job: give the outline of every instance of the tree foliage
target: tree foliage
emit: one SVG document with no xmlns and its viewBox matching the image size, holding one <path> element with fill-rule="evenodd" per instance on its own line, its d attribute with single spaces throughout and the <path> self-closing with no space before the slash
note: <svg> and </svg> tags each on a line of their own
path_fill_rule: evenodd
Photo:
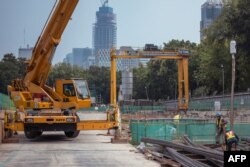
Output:
<svg viewBox="0 0 250 167">
<path fill-rule="evenodd" d="M 68 64 L 63 63 L 59 63 L 54 65 L 51 70 L 47 82 L 49 86 L 53 87 L 56 80 L 57 79 L 81 78 L 87 80 L 90 89 L 92 94 L 93 92 L 93 97 L 101 97 L 102 103 L 109 103 L 110 99 L 110 69 L 106 67 L 98 67 L 94 66 L 87 70 L 81 68 L 77 66 L 72 66 Z M 7 85 L 10 85 L 12 80 L 19 78 L 23 79 L 26 71 L 26 65 L 25 63 L 26 59 L 21 58 L 17 58 L 12 54 L 6 54 L 0 62 L 0 92 L 7 94 Z M 118 88 L 120 83 L 121 78 L 121 74 L 117 71 L 117 86 Z"/>
<path fill-rule="evenodd" d="M 147 92 L 148 94 L 148 98 L 156 100 L 161 99 L 176 99 L 178 94 L 177 90 L 177 75 L 178 77 L 177 64 L 176 66 L 177 61 L 173 60 L 150 60 L 147 65 L 147 67 L 140 66 L 138 69 L 134 69 L 134 98 L 136 99 L 147 98 Z M 164 51 L 178 51 L 178 49 L 188 49 L 191 53 L 189 66 L 190 68 L 189 73 L 192 77 L 195 71 L 197 67 L 196 67 L 198 63 L 197 46 L 194 42 L 187 41 L 172 40 L 167 43 L 164 43 Z M 191 80 L 191 84 L 192 89 L 195 89 L 195 81 Z"/>
<path fill-rule="evenodd" d="M 146 91 L 146 87 L 150 86 L 149 85 L 149 81 L 147 79 L 148 68 L 144 67 L 141 63 L 139 67 L 140 68 L 133 69 L 133 98 L 138 99 L 146 99 L 147 97 Z"/>
<path fill-rule="evenodd" d="M 217 94 L 222 92 L 222 70 L 221 66 L 223 65 L 225 73 L 225 91 L 229 92 L 231 88 L 231 56 L 229 52 L 230 41 L 234 39 L 237 43 L 236 66 L 236 84 L 235 91 L 245 91 L 249 88 L 250 78 L 250 65 L 249 67 L 250 60 L 249 56 L 250 52 L 249 48 L 250 42 L 250 20 L 249 22 L 250 14 L 250 2 L 247 0 L 239 0 L 225 7 L 220 17 L 205 31 L 206 39 L 202 41 L 199 52 L 201 59 L 200 64 L 198 68 L 198 77 L 200 84 L 204 86 L 207 94 Z"/>
<path fill-rule="evenodd" d="M 181 48 L 190 50 L 189 67 L 189 87 L 192 96 L 211 95 L 222 94 L 223 84 L 223 75 L 224 73 L 225 93 L 229 93 L 231 88 L 231 56 L 229 52 L 229 44 L 232 39 L 236 40 L 237 44 L 236 65 L 236 84 L 235 91 L 247 91 L 250 87 L 250 48 L 250 0 L 234 0 L 232 3 L 224 7 L 222 13 L 214 23 L 207 29 L 205 29 L 203 33 L 206 37 L 200 44 L 196 44 L 189 41 L 180 40 L 172 40 L 164 44 L 164 49 L 176 51 Z M 162 99 L 175 99 L 177 96 L 177 66 L 175 61 L 171 60 L 150 60 L 147 67 L 142 66 L 133 70 L 134 80 L 133 98 L 138 99 L 143 99 L 147 98 L 155 100 Z M 110 69 L 105 67 L 92 67 L 87 70 L 82 69 L 76 66 L 73 67 L 67 64 L 60 63 L 53 66 L 50 73 L 47 83 L 52 86 L 56 79 L 65 78 L 83 78 L 87 80 L 92 91 L 96 96 L 101 96 L 104 103 L 109 103 L 110 81 Z M 25 72 L 25 59 L 15 58 L 13 54 L 6 54 L 0 62 L 0 92 L 7 93 L 7 84 L 10 84 L 12 79 L 18 78 L 22 78 Z M 117 88 L 121 80 L 121 73 L 118 73 Z"/>
<path fill-rule="evenodd" d="M 25 61 L 27 59 L 21 58 L 17 58 L 11 53 L 7 54 L 5 54 L 3 58 L 0 62 L 0 92 L 3 93 L 7 94 L 7 85 L 10 85 L 12 80 L 18 78 L 23 78 L 24 75 L 26 70 L 26 66 Z"/>
</svg>

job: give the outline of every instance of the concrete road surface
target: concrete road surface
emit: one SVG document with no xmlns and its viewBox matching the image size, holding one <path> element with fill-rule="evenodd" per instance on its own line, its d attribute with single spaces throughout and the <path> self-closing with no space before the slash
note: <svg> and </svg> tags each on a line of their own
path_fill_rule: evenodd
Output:
<svg viewBox="0 0 250 167">
<path fill-rule="evenodd" d="M 107 131 L 81 131 L 80 135 L 76 138 L 72 139 L 65 137 L 64 132 L 47 132 L 42 135 L 39 139 L 35 140 L 29 140 L 25 138 L 23 133 L 19 133 L 19 137 L 20 139 L 19 143 L 0 144 L 0 167 L 57 167 L 68 166 L 97 167 L 156 167 L 160 166 L 159 163 L 149 160 L 145 159 L 144 155 L 138 152 L 132 145 L 128 144 L 111 144 L 110 142 L 111 136 L 106 136 Z"/>
</svg>

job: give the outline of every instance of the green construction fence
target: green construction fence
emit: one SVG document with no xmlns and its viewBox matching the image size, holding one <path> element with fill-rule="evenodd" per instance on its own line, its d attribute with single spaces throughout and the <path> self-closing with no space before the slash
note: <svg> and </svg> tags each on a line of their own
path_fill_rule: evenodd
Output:
<svg viewBox="0 0 250 167">
<path fill-rule="evenodd" d="M 166 107 L 162 105 L 161 106 L 159 105 L 146 106 L 142 106 L 126 105 L 122 105 L 124 106 L 120 106 L 121 113 L 126 114 L 130 113 L 133 114 L 140 111 L 165 111 L 166 109 Z"/>
<path fill-rule="evenodd" d="M 133 144 L 139 144 L 142 137 L 146 137 L 165 140 L 169 141 L 178 140 L 184 135 L 188 135 L 191 140 L 196 143 L 202 143 L 211 144 L 215 143 L 216 130 L 214 121 L 210 120 L 196 119 L 184 119 L 177 121 L 172 120 L 174 119 L 155 119 L 151 120 L 130 120 L 130 126 L 132 141 Z M 250 122 L 235 122 L 234 125 L 234 130 L 239 137 L 250 137 Z"/>
<path fill-rule="evenodd" d="M 14 104 L 10 98 L 8 97 L 10 96 L 0 93 L 0 109 L 3 110 L 15 110 L 15 108 Z"/>
</svg>

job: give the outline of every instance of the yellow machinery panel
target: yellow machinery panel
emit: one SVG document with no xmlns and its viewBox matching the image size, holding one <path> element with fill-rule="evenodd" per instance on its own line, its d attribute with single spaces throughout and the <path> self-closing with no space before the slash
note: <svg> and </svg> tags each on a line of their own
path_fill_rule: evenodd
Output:
<svg viewBox="0 0 250 167">
<path fill-rule="evenodd" d="M 24 123 L 46 123 L 50 124 L 55 123 L 76 123 L 77 121 L 77 117 L 75 116 L 26 116 L 24 120 Z"/>
<path fill-rule="evenodd" d="M 94 121 L 82 121 L 78 123 L 77 124 L 77 130 L 107 130 L 111 129 L 118 128 L 118 122 L 114 121 L 96 121 L 92 120 Z"/>
</svg>

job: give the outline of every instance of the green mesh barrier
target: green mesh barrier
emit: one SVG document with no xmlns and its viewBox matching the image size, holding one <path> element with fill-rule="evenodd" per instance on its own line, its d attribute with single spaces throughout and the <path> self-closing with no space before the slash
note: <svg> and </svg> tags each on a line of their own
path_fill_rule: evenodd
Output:
<svg viewBox="0 0 250 167">
<path fill-rule="evenodd" d="M 210 111 L 215 109 L 214 106 L 214 102 L 216 101 L 220 101 L 222 111 L 223 110 L 229 110 L 231 106 L 230 103 L 230 98 L 228 97 L 224 97 L 226 98 L 220 97 L 222 98 L 217 98 L 201 99 L 199 100 L 195 99 L 191 99 L 189 103 L 189 110 L 207 111 Z M 240 96 L 235 96 L 234 101 L 234 109 L 250 109 L 250 100 L 249 95 L 245 96 L 244 95 Z"/>
<path fill-rule="evenodd" d="M 133 119 L 130 123 L 130 126 L 132 138 L 132 143 L 137 144 L 135 143 L 139 143 L 142 137 L 150 137 L 158 139 L 169 140 L 173 140 L 173 136 L 175 132 L 173 126 L 168 124 L 164 123 L 164 120 L 157 120 L 139 121 L 133 121 Z"/>
<path fill-rule="evenodd" d="M 183 119 L 179 121 L 175 121 L 172 119 L 156 119 L 152 120 L 130 120 L 130 126 L 132 138 L 132 144 L 139 144 L 142 137 L 147 137 L 166 140 L 170 141 L 178 139 L 181 139 L 183 135 L 187 135 L 193 142 L 198 143 L 215 144 L 215 136 L 216 132 L 214 120 L 210 120 L 188 119 Z M 239 137 L 250 137 L 250 122 L 235 122 L 234 125 L 234 130 Z"/>
<path fill-rule="evenodd" d="M 121 111 L 121 113 L 135 113 L 139 111 L 164 111 L 166 109 L 165 106 L 138 106 L 128 105 L 124 105 L 120 107 Z"/>
<path fill-rule="evenodd" d="M 237 134 L 238 136 L 243 137 L 250 137 L 250 123 L 246 122 L 241 122 L 243 123 L 235 123 L 234 126 L 234 130 Z"/>
<path fill-rule="evenodd" d="M 8 98 L 10 97 L 4 94 L 0 93 L 0 109 L 5 110 L 15 110 L 15 108 L 14 104 L 10 98 Z"/>
<path fill-rule="evenodd" d="M 209 144 L 210 143 L 214 143 L 215 141 L 216 130 L 214 129 L 216 128 L 214 123 L 209 123 L 203 124 L 205 123 L 200 123 L 198 124 L 191 124 L 187 125 L 187 134 L 192 141 L 195 142 L 201 143 L 205 143 Z"/>
</svg>

